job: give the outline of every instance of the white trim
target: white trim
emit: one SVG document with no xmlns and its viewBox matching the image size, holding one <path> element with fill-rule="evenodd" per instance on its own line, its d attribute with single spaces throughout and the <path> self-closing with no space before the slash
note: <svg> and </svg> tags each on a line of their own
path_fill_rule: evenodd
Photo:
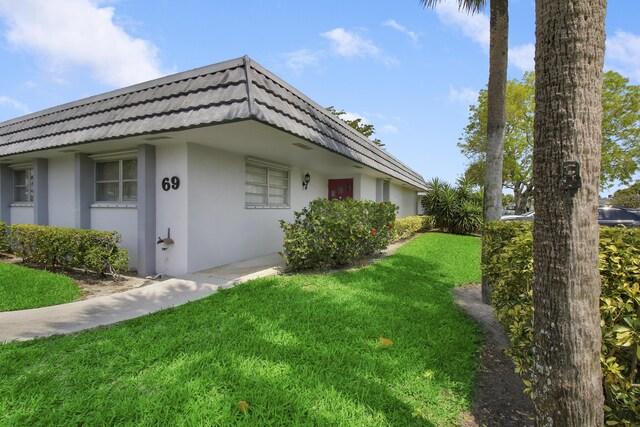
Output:
<svg viewBox="0 0 640 427">
<path fill-rule="evenodd" d="M 31 162 L 27 163 L 15 164 L 10 164 L 9 167 L 10 168 L 17 171 L 22 170 L 33 168 L 34 166 L 33 162 Z"/>
<path fill-rule="evenodd" d="M 33 207 L 35 203 L 31 202 L 15 202 L 15 201 L 10 203 L 10 207 Z"/>
<path fill-rule="evenodd" d="M 129 151 L 112 152 L 108 153 L 96 154 L 90 155 L 89 158 L 99 161 L 105 161 L 122 160 L 137 159 L 137 150 L 127 150 Z"/>
<path fill-rule="evenodd" d="M 252 163 L 261 166 L 265 166 L 277 168 L 289 171 L 292 167 L 289 165 L 284 164 L 271 161 L 259 158 L 252 157 L 250 156 L 245 157 L 246 163 Z"/>
<path fill-rule="evenodd" d="M 88 206 L 91 208 L 137 208 L 137 203 L 114 203 L 104 202 L 106 203 L 96 202 L 98 203 L 93 203 Z"/>
</svg>

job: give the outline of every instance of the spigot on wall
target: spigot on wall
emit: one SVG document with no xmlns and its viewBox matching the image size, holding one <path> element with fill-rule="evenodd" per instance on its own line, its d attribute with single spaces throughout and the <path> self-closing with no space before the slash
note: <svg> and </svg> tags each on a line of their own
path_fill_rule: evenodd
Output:
<svg viewBox="0 0 640 427">
<path fill-rule="evenodd" d="M 169 245 L 174 244 L 174 240 L 170 237 L 170 228 L 168 228 L 167 235 L 167 237 L 165 238 L 158 237 L 157 245 L 158 244 L 162 244 Z"/>
</svg>

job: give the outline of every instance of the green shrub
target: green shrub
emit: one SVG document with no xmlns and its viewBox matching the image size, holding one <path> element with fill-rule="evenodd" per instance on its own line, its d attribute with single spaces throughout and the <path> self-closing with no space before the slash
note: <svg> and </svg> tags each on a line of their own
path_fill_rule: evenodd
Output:
<svg viewBox="0 0 640 427">
<path fill-rule="evenodd" d="M 22 257 L 25 262 L 47 268 L 60 268 L 64 269 L 79 268 L 88 269 L 101 274 L 108 273 L 117 274 L 126 269 L 129 260 L 127 251 L 118 246 L 121 240 L 120 234 L 116 232 L 56 227 L 28 224 L 17 224 L 11 226 L 11 234 L 12 248 L 17 256 Z"/>
<path fill-rule="evenodd" d="M 606 417 L 609 424 L 635 425 L 640 419 L 640 394 L 638 370 L 638 357 L 640 353 L 640 322 L 637 317 L 640 312 L 640 229 L 628 229 L 600 227 L 600 268 L 602 287 L 600 306 L 603 341 L 601 359 L 605 385 Z M 493 287 L 492 300 L 497 318 L 507 329 L 511 343 L 509 351 L 519 373 L 523 376 L 527 385 L 532 362 L 533 274 L 533 251 L 532 224 L 523 222 L 496 222 L 488 225 L 485 232 L 487 261 L 482 267 Z"/>
<path fill-rule="evenodd" d="M 5 222 L 0 222 L 0 252 L 7 252 L 10 250 L 9 229 L 9 228 Z"/>
<path fill-rule="evenodd" d="M 284 248 L 282 255 L 288 266 L 294 270 L 337 267 L 350 264 L 359 258 L 386 248 L 394 235 L 393 226 L 397 207 L 390 202 L 379 203 L 368 201 L 316 199 L 301 211 L 294 213 L 295 219 L 293 223 L 279 221 L 284 233 Z"/>
<path fill-rule="evenodd" d="M 455 187 L 437 178 L 433 178 L 427 184 L 427 190 L 422 200 L 422 204 L 425 214 L 434 217 L 435 227 L 448 232 L 459 234 L 473 234 L 479 231 L 482 225 L 482 191 L 476 189 L 468 179 L 458 179 Z"/>
<path fill-rule="evenodd" d="M 434 228 L 434 218 L 430 216 L 410 216 L 408 217 L 396 219 L 394 229 L 396 230 L 392 241 L 396 241 L 408 238 L 417 232 L 430 230 Z"/>
</svg>

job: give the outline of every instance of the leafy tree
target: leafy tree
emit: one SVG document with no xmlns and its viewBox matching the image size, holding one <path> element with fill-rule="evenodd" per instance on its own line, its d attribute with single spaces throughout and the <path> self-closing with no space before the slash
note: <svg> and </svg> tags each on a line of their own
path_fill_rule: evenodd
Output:
<svg viewBox="0 0 640 427">
<path fill-rule="evenodd" d="M 533 189 L 531 184 L 532 174 L 533 127 L 534 105 L 534 73 L 526 73 L 522 81 L 512 80 L 507 81 L 506 116 L 505 137 L 503 167 L 503 177 L 504 187 L 513 189 L 517 214 L 525 212 Z M 482 90 L 479 95 L 477 104 L 470 106 L 470 112 L 469 123 L 465 129 L 464 136 L 458 144 L 463 154 L 472 160 L 467 170 L 476 179 L 484 176 L 476 171 L 485 170 L 486 137 L 485 139 L 488 113 L 487 90 Z"/>
<path fill-rule="evenodd" d="M 513 195 L 511 194 L 503 194 L 503 207 L 509 206 L 514 204 L 515 203 L 515 199 Z"/>
<path fill-rule="evenodd" d="M 606 188 L 617 180 L 627 184 L 640 165 L 640 86 L 630 85 L 628 79 L 613 71 L 604 74 L 602 97 L 603 111 L 602 134 L 601 184 Z M 524 212 L 533 195 L 532 172 L 534 93 L 535 77 L 533 73 L 525 73 L 522 80 L 509 80 L 507 87 L 507 95 L 505 145 L 505 154 L 503 170 L 504 187 L 513 189 L 518 213 Z M 482 90 L 479 95 L 477 104 L 470 107 L 469 122 L 458 145 L 464 155 L 471 160 L 466 173 L 480 184 L 481 172 L 484 168 L 485 139 L 487 115 L 487 90 Z"/>
<path fill-rule="evenodd" d="M 612 203 L 615 206 L 625 207 L 632 208 L 640 208 L 640 181 L 639 181 L 632 185 L 627 188 L 618 190 L 614 193 Z"/>
<path fill-rule="evenodd" d="M 602 332 L 600 326 L 599 297 L 600 289 L 597 210 L 602 140 L 602 90 L 605 37 L 606 0 L 536 0 L 536 76 L 533 165 L 534 186 L 536 190 L 534 229 L 533 296 L 534 304 L 532 384 L 536 426 L 604 426 L 602 373 L 600 363 Z M 572 164 L 566 162 L 577 162 L 580 166 L 581 184 L 576 178 Z"/>
<path fill-rule="evenodd" d="M 380 139 L 376 138 L 372 139 L 371 138 L 375 133 L 375 129 L 374 125 L 362 123 L 362 119 L 358 118 L 353 120 L 348 120 L 341 117 L 343 115 L 347 113 L 343 110 L 337 111 L 334 106 L 330 106 L 326 108 L 326 110 L 338 117 L 346 123 L 351 127 L 371 140 L 375 144 L 381 147 L 385 146 Z"/>
<path fill-rule="evenodd" d="M 487 123 L 486 134 L 487 141 L 485 162 L 489 166 L 485 168 L 483 213 L 484 221 L 500 220 L 502 208 L 502 176 L 505 130 L 506 87 L 507 81 L 509 20 L 508 11 L 508 0 L 489 0 L 490 16 L 490 37 Z M 463 9 L 470 13 L 476 13 L 487 4 L 487 0 L 457 0 L 460 9 Z M 482 298 L 485 303 L 490 303 L 491 286 L 483 275 L 482 284 Z M 434 7 L 443 0 L 419 0 L 424 7 Z M 485 261 L 484 248 L 482 254 L 483 263 Z"/>
</svg>

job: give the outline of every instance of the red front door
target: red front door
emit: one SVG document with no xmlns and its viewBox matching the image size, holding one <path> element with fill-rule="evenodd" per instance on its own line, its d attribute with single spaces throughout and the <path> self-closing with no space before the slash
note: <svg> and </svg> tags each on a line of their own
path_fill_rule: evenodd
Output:
<svg viewBox="0 0 640 427">
<path fill-rule="evenodd" d="M 337 199 L 342 200 L 348 198 L 353 198 L 353 179 L 328 179 L 328 200 Z"/>
</svg>

